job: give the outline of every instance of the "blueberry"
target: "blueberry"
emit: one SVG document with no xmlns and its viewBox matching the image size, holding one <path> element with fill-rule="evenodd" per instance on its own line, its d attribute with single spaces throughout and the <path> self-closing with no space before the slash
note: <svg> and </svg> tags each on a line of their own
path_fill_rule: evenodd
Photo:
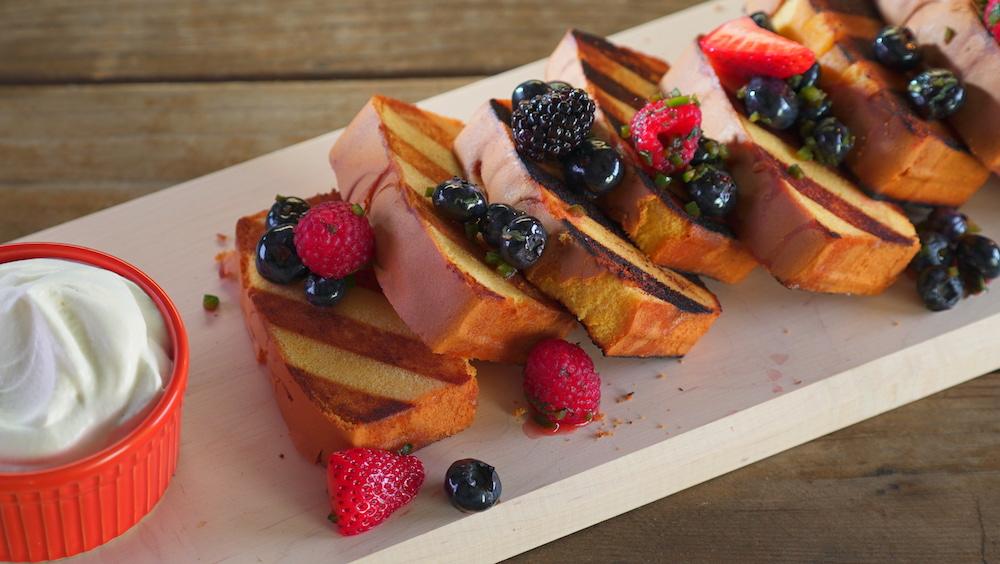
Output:
<svg viewBox="0 0 1000 564">
<path fill-rule="evenodd" d="M 917 283 L 917 290 L 926 307 L 932 311 L 944 311 L 952 308 L 964 297 L 964 288 L 961 279 L 953 274 L 947 267 L 929 267 L 920 273 Z"/>
<path fill-rule="evenodd" d="M 787 83 L 797 92 L 807 87 L 817 85 L 821 72 L 820 63 L 816 62 L 808 69 L 803 74 L 795 75 L 787 79 Z"/>
<path fill-rule="evenodd" d="M 346 279 L 323 278 L 315 274 L 310 274 L 307 278 L 305 284 L 305 291 L 308 302 L 313 305 L 323 307 L 332 306 L 341 300 L 344 296 L 348 288 Z"/>
<path fill-rule="evenodd" d="M 799 120 L 803 120 L 818 121 L 828 116 L 832 108 L 832 103 L 825 92 L 815 86 L 808 86 L 801 89 L 798 93 L 800 104 Z"/>
<path fill-rule="evenodd" d="M 792 126 L 798 118 L 800 104 L 795 92 L 785 81 L 779 79 L 767 77 L 754 77 L 740 92 L 740 96 L 743 100 L 745 111 L 752 121 L 756 121 L 777 130 L 783 130 Z"/>
<path fill-rule="evenodd" d="M 565 169 L 567 183 L 578 192 L 591 197 L 599 196 L 614 189 L 621 181 L 625 173 L 623 161 L 619 153 L 604 141 L 590 138 L 565 158 L 563 162 Z"/>
<path fill-rule="evenodd" d="M 946 267 L 950 266 L 954 257 L 954 253 L 951 247 L 951 241 L 946 237 L 940 233 L 930 230 L 921 232 L 920 237 L 921 247 L 919 252 L 913 259 L 911 263 L 911 268 L 913 272 L 919 273 L 930 267 L 942 266 Z"/>
<path fill-rule="evenodd" d="M 502 229 L 499 250 L 501 256 L 505 262 L 517 269 L 525 269 L 536 263 L 544 251 L 547 239 L 547 233 L 539 221 L 533 217 L 527 215 L 523 215 L 516 218 Z"/>
<path fill-rule="evenodd" d="M 968 217 L 954 208 L 943 207 L 933 209 L 925 223 L 926 228 L 940 233 L 946 238 L 951 241 L 956 241 L 965 234 L 968 228 Z"/>
<path fill-rule="evenodd" d="M 958 111 L 964 103 L 966 95 L 965 89 L 953 72 L 945 69 L 932 69 L 919 74 L 909 82 L 907 89 L 907 95 L 920 114 L 929 119 L 942 119 L 951 115 Z"/>
<path fill-rule="evenodd" d="M 533 79 L 520 83 L 514 90 L 512 94 L 512 107 L 516 108 L 521 101 L 528 100 L 542 94 L 549 92 L 552 88 L 545 82 L 537 79 Z"/>
<path fill-rule="evenodd" d="M 564 81 L 560 81 L 551 81 L 547 83 L 551 90 L 556 90 L 573 89 L 572 85 Z"/>
<path fill-rule="evenodd" d="M 1000 248 L 992 239 L 979 235 L 966 235 L 958 241 L 956 252 L 960 266 L 967 269 L 976 271 L 983 277 L 987 279 L 993 279 L 1000 276 Z"/>
<path fill-rule="evenodd" d="M 820 121 L 810 128 L 805 144 L 812 149 L 815 160 L 830 166 L 838 166 L 854 147 L 855 137 L 845 125 L 835 118 L 827 117 Z"/>
<path fill-rule="evenodd" d="M 304 276 L 308 273 L 308 269 L 302 264 L 294 245 L 294 224 L 285 224 L 269 229 L 261 238 L 256 248 L 256 266 L 260 275 L 266 279 L 277 284 L 287 284 Z"/>
<path fill-rule="evenodd" d="M 446 473 L 444 488 L 446 494 L 453 505 L 464 512 L 479 512 L 490 508 L 499 501 L 502 491 L 502 485 L 495 468 L 481 461 L 474 459 L 462 459 L 451 464 Z"/>
<path fill-rule="evenodd" d="M 713 165 L 703 164 L 693 168 L 693 175 L 687 182 L 688 191 L 692 201 L 696 203 L 701 213 L 708 216 L 721 217 L 727 215 L 735 206 L 737 199 L 737 187 L 732 177 L 724 170 Z"/>
<path fill-rule="evenodd" d="M 771 20 L 769 16 L 766 12 L 762 11 L 756 11 L 749 16 L 758 26 L 769 31 L 775 32 Z"/>
<path fill-rule="evenodd" d="M 517 210 L 505 204 L 490 204 L 487 208 L 486 213 L 483 218 L 480 225 L 484 240 L 492 247 L 497 248 L 501 247 L 501 240 L 502 230 L 512 222 L 517 217 L 523 215 L 523 212 Z"/>
<path fill-rule="evenodd" d="M 695 166 L 702 164 L 722 164 L 729 156 L 728 148 L 724 145 L 703 135 L 699 140 L 698 146 L 692 159 L 690 165 Z"/>
<path fill-rule="evenodd" d="M 487 201 L 481 190 L 473 184 L 461 178 L 454 177 L 436 186 L 431 197 L 435 208 L 444 216 L 451 219 L 464 222 L 481 217 L 486 213 Z"/>
<path fill-rule="evenodd" d="M 898 26 L 890 26 L 882 29 L 875 39 L 873 46 L 876 59 L 887 67 L 900 70 L 911 70 L 917 67 L 921 61 L 921 56 L 915 36 L 909 28 Z"/>
<path fill-rule="evenodd" d="M 310 208 L 309 204 L 305 201 L 296 197 L 285 197 L 279 195 L 270 209 L 266 218 L 266 224 L 269 229 L 280 225 L 291 224 L 296 224 L 301 218 Z"/>
</svg>

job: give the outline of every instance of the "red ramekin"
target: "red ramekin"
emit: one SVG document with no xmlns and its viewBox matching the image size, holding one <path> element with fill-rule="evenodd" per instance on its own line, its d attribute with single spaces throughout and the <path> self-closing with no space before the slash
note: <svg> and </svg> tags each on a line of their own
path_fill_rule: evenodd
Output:
<svg viewBox="0 0 1000 564">
<path fill-rule="evenodd" d="M 0 263 L 37 258 L 66 259 L 106 269 L 134 282 L 150 296 L 164 319 L 171 341 L 173 369 L 165 390 L 148 416 L 123 439 L 91 455 L 64 465 L 37 471 L 0 474 L 0 561 L 37 561 L 68 557 L 97 547 L 124 533 L 150 511 L 163 495 L 175 471 L 179 448 L 181 405 L 188 378 L 189 354 L 187 334 L 179 312 L 162 288 L 137 268 L 113 256 L 91 249 L 61 243 L 20 243 L 0 246 Z"/>
</svg>

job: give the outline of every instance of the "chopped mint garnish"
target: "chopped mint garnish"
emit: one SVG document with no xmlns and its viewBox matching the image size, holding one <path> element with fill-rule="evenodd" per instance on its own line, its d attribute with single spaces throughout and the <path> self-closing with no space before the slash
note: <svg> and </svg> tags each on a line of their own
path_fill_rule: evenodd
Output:
<svg viewBox="0 0 1000 564">
<path fill-rule="evenodd" d="M 678 167 L 683 165 L 684 161 L 680 155 L 676 153 L 671 153 L 668 158 L 671 164 Z"/>
<path fill-rule="evenodd" d="M 651 154 L 647 151 L 638 151 L 639 155 L 643 158 L 644 162 L 649 166 L 653 166 L 653 159 Z"/>
<path fill-rule="evenodd" d="M 701 216 L 701 211 L 697 203 L 692 201 L 687 203 L 684 207 L 685 211 L 691 216 L 696 218 Z"/>
<path fill-rule="evenodd" d="M 672 179 L 668 176 L 661 174 L 657 174 L 655 178 L 655 183 L 657 187 L 663 188 L 667 187 L 671 183 Z"/>
<path fill-rule="evenodd" d="M 215 311 L 219 308 L 220 304 L 220 299 L 218 296 L 210 294 L 205 294 L 203 297 L 203 308 L 207 311 Z"/>
<path fill-rule="evenodd" d="M 787 171 L 793 178 L 800 179 L 804 178 L 804 172 L 798 164 L 794 164 L 788 167 Z"/>
<path fill-rule="evenodd" d="M 811 147 L 807 146 L 802 147 L 796 152 L 796 156 L 800 159 L 806 161 L 810 161 L 814 159 L 814 153 Z"/>
<path fill-rule="evenodd" d="M 425 189 L 425 197 L 429 197 L 428 198 L 432 196 L 435 190 L 435 187 L 429 187 Z"/>
<path fill-rule="evenodd" d="M 413 445 L 409 443 L 406 443 L 399 449 L 398 454 L 403 456 L 408 455 L 413 452 Z"/>
<path fill-rule="evenodd" d="M 464 227 L 466 235 L 469 239 L 474 239 L 480 231 L 479 223 L 475 221 L 469 221 L 464 224 Z"/>
<path fill-rule="evenodd" d="M 665 106 L 673 108 L 693 103 L 692 102 L 691 97 L 687 96 L 680 95 L 669 98 L 665 102 Z"/>
<path fill-rule="evenodd" d="M 510 265 L 505 262 L 501 262 L 496 268 L 497 272 L 506 279 L 510 279 L 517 273 L 517 269 Z"/>
<path fill-rule="evenodd" d="M 621 137 L 626 139 L 630 137 L 631 135 L 630 126 L 628 125 L 621 125 L 619 131 L 619 133 Z"/>
<path fill-rule="evenodd" d="M 696 174 L 696 170 L 694 168 L 690 168 L 684 172 L 682 176 L 682 180 L 686 183 L 688 183 L 695 179 Z"/>
<path fill-rule="evenodd" d="M 351 209 L 352 211 L 355 215 L 363 217 L 365 215 L 365 211 L 363 207 L 358 204 L 354 203 L 356 204 L 352 204 Z"/>
<path fill-rule="evenodd" d="M 487 251 L 484 261 L 491 266 L 499 266 L 503 261 L 499 253 L 495 251 Z"/>
<path fill-rule="evenodd" d="M 946 45 L 951 43 L 956 36 L 956 32 L 951 26 L 945 28 L 944 41 Z"/>
</svg>

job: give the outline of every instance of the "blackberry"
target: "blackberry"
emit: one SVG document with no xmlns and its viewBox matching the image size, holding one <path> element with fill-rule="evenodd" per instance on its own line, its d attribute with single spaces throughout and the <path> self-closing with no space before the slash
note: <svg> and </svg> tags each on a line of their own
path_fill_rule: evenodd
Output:
<svg viewBox="0 0 1000 564">
<path fill-rule="evenodd" d="M 511 120 L 514 140 L 519 151 L 534 160 L 557 159 L 567 155 L 583 143 L 590 131 L 594 122 L 595 104 L 582 89 L 555 89 L 551 91 L 522 102 L 514 109 Z"/>
</svg>

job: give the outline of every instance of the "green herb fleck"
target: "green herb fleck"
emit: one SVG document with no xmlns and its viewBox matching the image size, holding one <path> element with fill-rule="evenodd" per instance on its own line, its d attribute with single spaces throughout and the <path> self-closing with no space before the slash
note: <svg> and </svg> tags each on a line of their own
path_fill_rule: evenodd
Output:
<svg viewBox="0 0 1000 564">
<path fill-rule="evenodd" d="M 688 183 L 695 179 L 697 173 L 694 168 L 690 168 L 682 174 L 682 180 L 686 183 Z"/>
<path fill-rule="evenodd" d="M 496 266 L 500 265 L 503 261 L 499 253 L 495 251 L 487 251 L 484 261 L 491 266 Z"/>
<path fill-rule="evenodd" d="M 701 216 L 701 211 L 699 207 L 696 202 L 692 201 L 687 203 L 684 207 L 685 211 L 691 216 L 697 218 Z"/>
<path fill-rule="evenodd" d="M 412 443 L 406 443 L 398 450 L 398 454 L 402 456 L 408 455 L 412 453 L 414 449 Z"/>
<path fill-rule="evenodd" d="M 749 119 L 751 123 L 756 123 L 761 120 L 761 116 L 762 117 L 759 113 L 759 112 L 754 111 L 749 117 Z"/>
<path fill-rule="evenodd" d="M 806 161 L 810 161 L 814 159 L 814 153 L 811 147 L 807 146 L 802 147 L 796 152 L 796 156 L 800 159 Z"/>
<path fill-rule="evenodd" d="M 365 215 L 365 211 L 363 207 L 358 204 L 354 203 L 356 204 L 352 204 L 351 209 L 354 214 L 358 216 L 362 217 Z"/>
<path fill-rule="evenodd" d="M 505 262 L 501 262 L 496 268 L 497 271 L 503 278 L 508 279 L 512 278 L 517 272 L 517 269 L 510 265 Z"/>
<path fill-rule="evenodd" d="M 798 164 L 794 164 L 788 167 L 787 171 L 792 177 L 796 179 L 800 179 L 804 178 L 804 172 Z"/>
<path fill-rule="evenodd" d="M 337 518 L 335 514 L 331 512 L 331 513 L 328 514 L 327 519 L 332 523 L 337 523 Z"/>
<path fill-rule="evenodd" d="M 626 139 L 630 137 L 631 135 L 630 126 L 628 125 L 621 125 L 619 129 L 619 133 L 622 138 Z"/>
<path fill-rule="evenodd" d="M 669 162 L 676 167 L 682 166 L 684 163 L 683 158 L 679 154 L 675 153 L 671 153 L 668 158 Z"/>
<path fill-rule="evenodd" d="M 827 94 L 815 86 L 811 85 L 802 89 L 799 94 L 804 100 L 811 104 L 815 105 L 825 99 Z"/>
<path fill-rule="evenodd" d="M 945 28 L 944 41 L 946 45 L 951 43 L 956 36 L 956 32 L 951 26 Z"/>
<path fill-rule="evenodd" d="M 664 99 L 664 95 L 660 92 L 658 92 L 649 98 L 650 103 L 651 102 L 656 102 L 661 100 Z"/>
<path fill-rule="evenodd" d="M 667 187 L 671 183 L 672 179 L 670 177 L 663 174 L 657 174 L 654 181 L 657 187 L 663 188 Z"/>
<path fill-rule="evenodd" d="M 651 153 L 643 150 L 644 151 L 638 151 L 639 155 L 643 158 L 644 162 L 649 166 L 653 166 L 653 159 Z"/>
<path fill-rule="evenodd" d="M 1000 24 L 1000 4 L 995 4 L 992 8 L 988 15 L 985 16 L 991 28 L 992 27 Z"/>
<path fill-rule="evenodd" d="M 425 189 L 425 197 L 431 198 L 435 190 L 435 187 L 429 187 Z"/>
<path fill-rule="evenodd" d="M 693 103 L 690 97 L 681 95 L 682 96 L 675 96 L 668 99 L 664 102 L 667 107 L 674 108 L 685 105 Z"/>
<path fill-rule="evenodd" d="M 218 296 L 210 294 L 205 294 L 203 297 L 203 306 L 204 310 L 209 311 L 215 311 L 219 308 L 220 304 L 220 299 Z"/>
<path fill-rule="evenodd" d="M 948 268 L 948 272 L 949 276 L 954 277 L 958 277 L 960 273 L 958 267 L 956 266 L 952 266 Z"/>
<path fill-rule="evenodd" d="M 476 235 L 480 232 L 480 227 L 478 221 L 469 221 L 464 224 L 465 234 L 470 239 L 475 239 Z"/>
</svg>

